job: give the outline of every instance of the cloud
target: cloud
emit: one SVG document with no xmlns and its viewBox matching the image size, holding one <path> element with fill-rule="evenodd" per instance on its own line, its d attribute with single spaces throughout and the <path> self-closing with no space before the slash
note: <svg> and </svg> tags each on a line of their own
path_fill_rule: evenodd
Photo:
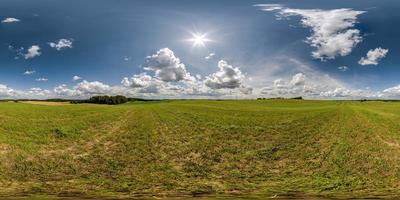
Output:
<svg viewBox="0 0 400 200">
<path fill-rule="evenodd" d="M 293 76 L 291 81 L 290 82 L 291 85 L 298 86 L 304 85 L 305 83 L 306 76 L 304 74 L 300 73 L 297 74 Z"/>
<path fill-rule="evenodd" d="M 28 52 L 24 55 L 25 59 L 26 59 L 35 58 L 33 57 L 39 56 L 41 55 L 40 48 L 38 45 L 33 45 L 26 51 Z"/>
<path fill-rule="evenodd" d="M 62 84 L 58 86 L 56 86 L 53 90 L 53 91 L 57 96 L 64 97 L 69 97 L 73 96 L 74 92 L 71 88 L 70 90 L 66 84 Z"/>
<path fill-rule="evenodd" d="M 77 81 L 82 79 L 82 77 L 76 75 L 72 77 L 73 82 L 74 81 Z"/>
<path fill-rule="evenodd" d="M 31 75 L 35 73 L 37 71 L 33 70 L 27 70 L 22 74 L 27 75 Z"/>
<path fill-rule="evenodd" d="M 285 8 L 282 4 L 257 4 L 253 6 L 260 7 L 260 10 L 265 11 L 272 11 L 281 10 Z"/>
<path fill-rule="evenodd" d="M 272 86 L 266 87 L 262 89 L 260 93 L 268 97 L 284 97 L 288 98 L 300 96 L 307 98 L 314 99 L 349 99 L 372 98 L 382 98 L 383 96 L 381 92 L 369 91 L 371 90 L 350 89 L 334 80 L 328 76 L 322 78 L 329 81 L 320 81 L 320 79 L 315 77 L 308 77 L 302 73 L 296 74 L 289 80 L 278 79 L 274 81 Z"/>
<path fill-rule="evenodd" d="M 383 90 L 382 92 L 384 96 L 384 97 L 391 98 L 399 99 L 400 97 L 400 85 L 395 86 L 391 87 L 390 87 Z"/>
<path fill-rule="evenodd" d="M 358 63 L 361 65 L 378 65 L 379 60 L 385 57 L 389 50 L 390 49 L 382 49 L 381 47 L 377 47 L 379 48 L 372 49 L 367 52 L 367 56 L 360 59 Z"/>
<path fill-rule="evenodd" d="M 168 82 L 173 82 L 185 80 L 194 78 L 186 71 L 185 65 L 181 62 L 179 58 L 175 57 L 174 52 L 168 48 L 163 48 L 158 51 L 152 55 L 147 57 L 146 63 L 144 65 L 144 69 L 150 71 L 154 71 L 156 77 L 163 81 Z"/>
<path fill-rule="evenodd" d="M 59 51 L 65 48 L 72 48 L 72 46 L 73 42 L 71 40 L 65 39 L 61 39 L 55 42 L 50 42 L 48 43 L 50 47 L 57 49 L 57 51 Z"/>
<path fill-rule="evenodd" d="M 94 95 L 107 94 L 111 94 L 111 87 L 108 85 L 98 81 L 95 81 L 89 82 L 85 80 L 83 80 L 83 81 L 77 84 L 74 88 L 74 95 L 77 96 Z"/>
<path fill-rule="evenodd" d="M 10 17 L 4 19 L 0 22 L 5 23 L 10 23 L 19 22 L 20 20 L 16 18 Z"/>
<path fill-rule="evenodd" d="M 206 77 L 205 84 L 207 86 L 210 88 L 215 89 L 220 89 L 225 88 L 232 89 L 240 87 L 243 81 L 244 77 L 244 76 L 238 67 L 235 68 L 227 63 L 227 62 L 223 60 L 219 60 L 218 65 L 219 71 L 216 72 Z"/>
<path fill-rule="evenodd" d="M 16 95 L 16 91 L 15 91 L 7 86 L 7 85 L 0 84 L 0 97 L 5 98 L 12 97 Z"/>
<path fill-rule="evenodd" d="M 266 95 L 269 97 L 287 97 L 300 96 L 304 96 L 308 91 L 306 90 L 315 90 L 315 88 L 311 85 L 307 85 L 306 87 L 306 81 L 307 77 L 302 73 L 298 73 L 294 75 L 293 75 L 291 79 L 289 80 L 277 79 L 274 81 L 272 86 L 265 87 L 261 90 L 261 94 Z"/>
<path fill-rule="evenodd" d="M 48 98 L 52 96 L 52 92 L 48 90 L 40 88 L 33 88 L 29 89 L 26 93 L 28 93 L 24 95 L 27 95 L 28 97 L 43 98 Z"/>
<path fill-rule="evenodd" d="M 137 74 L 130 78 L 125 77 L 121 82 L 124 86 L 128 87 L 137 88 L 145 87 L 150 85 L 152 81 L 152 77 L 146 74 L 147 73 L 143 73 L 141 74 Z"/>
<path fill-rule="evenodd" d="M 203 59 L 209 60 L 213 58 L 216 54 L 215 53 L 211 53 L 208 55 Z"/>
<path fill-rule="evenodd" d="M 53 89 L 53 92 L 54 96 L 68 98 L 87 98 L 91 96 L 98 95 L 110 95 L 125 94 L 123 90 L 121 90 L 121 87 L 108 85 L 99 81 L 89 81 L 83 80 L 71 88 L 69 88 L 66 84 L 62 84 L 57 86 Z"/>
<path fill-rule="evenodd" d="M 339 70 L 344 72 L 348 70 L 348 67 L 346 66 L 339 66 L 338 68 Z"/>
<path fill-rule="evenodd" d="M 24 48 L 23 47 L 17 48 L 13 47 L 15 46 L 9 45 L 8 48 L 8 50 L 16 54 L 16 57 L 15 55 L 14 59 L 18 59 L 22 56 L 23 57 L 24 55 L 23 50 L 24 52 Z"/>
<path fill-rule="evenodd" d="M 49 79 L 45 78 L 41 77 L 43 78 L 37 78 L 36 81 L 41 82 L 47 82 L 48 80 Z"/>
<path fill-rule="evenodd" d="M 355 90 L 344 88 L 340 88 L 340 87 L 332 90 L 324 91 L 320 93 L 320 98 L 337 99 L 365 99 L 363 98 L 374 99 L 386 98 L 388 97 L 381 93 L 383 92 L 378 91 L 378 92 L 368 90 L 356 89 Z"/>
<path fill-rule="evenodd" d="M 155 71 L 154 76 L 147 73 L 136 74 L 131 77 L 124 77 L 121 82 L 121 84 L 125 89 L 125 93 L 129 95 L 151 97 L 153 96 L 158 97 L 183 97 L 187 95 L 204 95 L 210 91 L 204 84 L 200 76 L 193 77 L 186 71 L 185 67 L 169 48 L 165 48 L 161 49 L 151 56 L 148 56 L 146 62 L 143 66 L 145 71 Z"/>
<path fill-rule="evenodd" d="M 337 55 L 344 56 L 350 54 L 353 48 L 363 40 L 359 30 L 354 28 L 354 27 L 357 22 L 357 16 L 366 12 L 364 11 L 359 11 L 347 8 L 329 10 L 315 9 L 294 9 L 285 7 L 279 4 L 259 4 L 254 6 L 260 7 L 260 10 L 277 12 L 277 19 L 283 19 L 292 16 L 299 16 L 302 18 L 301 22 L 303 26 L 311 28 L 312 32 L 311 36 L 307 37 L 306 42 L 317 49 L 311 53 L 314 58 L 323 60 L 330 59 L 334 59 Z"/>
</svg>

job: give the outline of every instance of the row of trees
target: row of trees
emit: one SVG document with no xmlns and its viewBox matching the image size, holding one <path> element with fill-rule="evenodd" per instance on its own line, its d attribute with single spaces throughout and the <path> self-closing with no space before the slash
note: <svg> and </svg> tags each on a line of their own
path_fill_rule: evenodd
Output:
<svg viewBox="0 0 400 200">
<path fill-rule="evenodd" d="M 70 102 L 75 104 L 78 103 L 86 103 L 103 104 L 114 105 L 126 103 L 130 100 L 124 96 L 120 95 L 114 96 L 110 96 L 104 95 L 106 96 L 94 96 L 86 100 L 74 100 Z"/>
<path fill-rule="evenodd" d="M 299 97 L 286 98 L 282 97 L 268 98 L 260 98 L 262 97 L 256 99 L 259 100 L 279 100 L 290 99 L 299 100 L 303 100 L 303 97 L 299 96 Z"/>
</svg>

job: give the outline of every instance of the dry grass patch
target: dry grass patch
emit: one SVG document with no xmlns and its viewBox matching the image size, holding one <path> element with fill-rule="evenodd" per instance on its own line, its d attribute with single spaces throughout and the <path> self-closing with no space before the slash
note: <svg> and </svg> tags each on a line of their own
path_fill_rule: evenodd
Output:
<svg viewBox="0 0 400 200">
<path fill-rule="evenodd" d="M 22 103 L 32 104 L 39 105 L 54 106 L 69 105 L 73 105 L 68 102 L 57 102 L 41 101 L 18 101 Z"/>
</svg>

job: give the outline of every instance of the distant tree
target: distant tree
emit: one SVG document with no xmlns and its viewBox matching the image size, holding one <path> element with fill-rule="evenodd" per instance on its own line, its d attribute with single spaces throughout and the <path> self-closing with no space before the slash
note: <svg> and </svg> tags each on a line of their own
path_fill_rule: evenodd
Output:
<svg viewBox="0 0 400 200">
<path fill-rule="evenodd" d="M 114 105 L 125 103 L 129 101 L 128 100 L 125 96 L 120 95 L 114 96 L 109 96 L 105 95 L 107 96 L 92 96 L 87 100 L 83 102 L 88 103 L 103 104 Z M 76 103 L 75 101 L 74 103 Z"/>
</svg>

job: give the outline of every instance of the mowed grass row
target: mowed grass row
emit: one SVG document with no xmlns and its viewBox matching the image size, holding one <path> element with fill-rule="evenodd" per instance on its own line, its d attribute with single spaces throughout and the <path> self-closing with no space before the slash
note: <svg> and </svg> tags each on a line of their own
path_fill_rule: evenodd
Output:
<svg viewBox="0 0 400 200">
<path fill-rule="evenodd" d="M 92 105 L 88 104 L 51 106 L 16 103 L 0 103 L 0 185 L 2 194 L 39 193 L 55 194 L 76 193 L 84 195 L 148 195 L 214 193 L 253 193 L 282 194 L 296 192 L 314 195 L 391 195 L 397 193 L 400 179 L 400 133 L 400 103 L 385 102 L 305 101 L 290 100 L 246 101 L 235 101 L 178 100 L 154 102 L 132 103 L 116 106 Z"/>
</svg>

